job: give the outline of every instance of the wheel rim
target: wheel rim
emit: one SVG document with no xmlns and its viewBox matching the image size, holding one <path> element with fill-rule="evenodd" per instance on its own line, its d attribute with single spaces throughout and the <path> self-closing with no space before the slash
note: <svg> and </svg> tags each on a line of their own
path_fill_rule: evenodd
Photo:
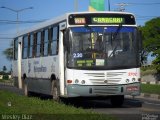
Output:
<svg viewBox="0 0 160 120">
<path fill-rule="evenodd" d="M 58 92 L 56 87 L 54 87 L 53 92 L 53 99 L 56 100 L 57 100 L 58 96 Z"/>
<path fill-rule="evenodd" d="M 28 96 L 28 87 L 25 83 L 24 88 L 24 92 L 25 96 Z"/>
</svg>

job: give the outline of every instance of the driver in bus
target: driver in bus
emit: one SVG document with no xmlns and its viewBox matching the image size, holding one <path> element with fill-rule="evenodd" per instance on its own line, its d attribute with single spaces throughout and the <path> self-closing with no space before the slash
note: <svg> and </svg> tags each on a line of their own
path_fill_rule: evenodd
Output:
<svg viewBox="0 0 160 120">
<path fill-rule="evenodd" d="M 97 52 L 102 52 L 103 50 L 103 45 L 102 36 L 98 36 L 98 37 L 95 43 L 95 47 L 94 47 Z"/>
<path fill-rule="evenodd" d="M 97 38 L 96 42 L 95 43 L 95 47 L 94 47 L 96 54 L 96 58 L 104 58 L 105 57 L 104 48 L 104 44 L 102 39 L 102 35 L 99 35 Z"/>
</svg>

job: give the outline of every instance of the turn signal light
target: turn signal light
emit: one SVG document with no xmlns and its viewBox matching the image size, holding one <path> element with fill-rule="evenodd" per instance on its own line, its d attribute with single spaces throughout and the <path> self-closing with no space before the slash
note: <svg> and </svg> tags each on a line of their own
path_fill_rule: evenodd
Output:
<svg viewBox="0 0 160 120">
<path fill-rule="evenodd" d="M 141 82 L 141 78 L 138 78 L 138 81 Z"/>
<path fill-rule="evenodd" d="M 72 80 L 67 80 L 67 83 L 70 84 L 72 83 Z"/>
</svg>

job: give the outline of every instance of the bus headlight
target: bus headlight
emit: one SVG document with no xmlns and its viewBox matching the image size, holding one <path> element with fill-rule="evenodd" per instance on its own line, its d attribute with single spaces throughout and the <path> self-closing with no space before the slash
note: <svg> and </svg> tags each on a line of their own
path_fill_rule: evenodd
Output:
<svg viewBox="0 0 160 120">
<path fill-rule="evenodd" d="M 136 79 L 134 78 L 132 78 L 133 83 Z"/>
<path fill-rule="evenodd" d="M 126 82 L 129 83 L 129 79 L 126 79 Z"/>
<path fill-rule="evenodd" d="M 141 78 L 138 78 L 138 81 L 141 82 Z"/>
<path fill-rule="evenodd" d="M 78 78 L 77 80 L 76 78 L 75 83 L 78 84 L 79 82 Z"/>
<path fill-rule="evenodd" d="M 85 84 L 85 80 L 82 80 L 81 83 L 84 84 Z"/>
</svg>

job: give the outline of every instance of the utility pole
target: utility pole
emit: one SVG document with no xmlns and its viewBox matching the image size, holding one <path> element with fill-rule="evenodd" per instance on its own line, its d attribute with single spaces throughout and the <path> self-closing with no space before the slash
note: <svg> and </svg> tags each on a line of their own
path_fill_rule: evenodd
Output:
<svg viewBox="0 0 160 120">
<path fill-rule="evenodd" d="M 108 11 L 110 11 L 110 0 L 108 0 Z"/>
<path fill-rule="evenodd" d="M 75 12 L 78 12 L 78 0 L 74 0 L 74 6 Z"/>
</svg>

